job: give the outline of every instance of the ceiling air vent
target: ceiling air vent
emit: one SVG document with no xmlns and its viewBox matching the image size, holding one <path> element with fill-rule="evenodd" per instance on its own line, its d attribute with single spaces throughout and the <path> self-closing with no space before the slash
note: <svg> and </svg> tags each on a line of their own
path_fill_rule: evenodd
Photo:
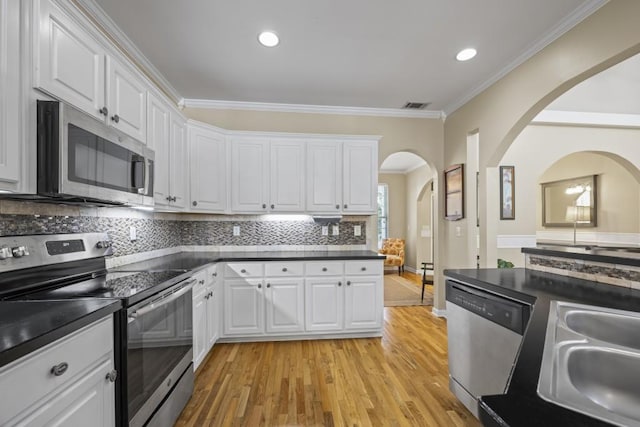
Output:
<svg viewBox="0 0 640 427">
<path fill-rule="evenodd" d="M 417 102 L 408 102 L 401 108 L 408 109 L 423 109 L 430 105 L 432 103 L 428 102 L 423 103 Z"/>
</svg>

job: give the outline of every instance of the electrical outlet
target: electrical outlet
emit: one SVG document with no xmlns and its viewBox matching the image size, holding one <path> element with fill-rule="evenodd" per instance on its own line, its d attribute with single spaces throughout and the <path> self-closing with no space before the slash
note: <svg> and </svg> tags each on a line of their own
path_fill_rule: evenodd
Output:
<svg viewBox="0 0 640 427">
<path fill-rule="evenodd" d="M 240 234 L 240 226 L 233 226 L 233 236 L 239 236 Z"/>
<path fill-rule="evenodd" d="M 322 226 L 321 228 L 321 232 L 322 236 L 328 236 L 328 228 L 330 227 L 326 226 Z"/>
<path fill-rule="evenodd" d="M 339 226 L 337 225 L 333 225 L 332 229 L 332 233 L 334 237 L 335 236 L 339 235 Z"/>
<path fill-rule="evenodd" d="M 359 225 L 355 225 L 353 228 L 354 237 L 355 236 L 361 236 L 361 226 Z"/>
<path fill-rule="evenodd" d="M 129 231 L 129 235 L 130 241 L 134 241 L 137 240 L 137 231 L 135 227 L 131 226 Z"/>
</svg>

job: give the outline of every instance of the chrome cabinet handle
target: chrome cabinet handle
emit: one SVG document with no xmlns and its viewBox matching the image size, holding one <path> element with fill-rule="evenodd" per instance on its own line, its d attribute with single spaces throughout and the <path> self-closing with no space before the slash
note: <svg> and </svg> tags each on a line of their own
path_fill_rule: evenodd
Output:
<svg viewBox="0 0 640 427">
<path fill-rule="evenodd" d="M 105 118 L 108 114 L 108 110 L 107 107 L 102 107 L 99 111 L 99 113 L 105 116 Z"/>
<path fill-rule="evenodd" d="M 119 123 L 120 118 L 117 114 L 111 117 L 112 122 L 113 120 L 115 123 Z"/>
<path fill-rule="evenodd" d="M 366 267 L 362 267 L 361 270 L 362 271 L 366 271 Z"/>
<path fill-rule="evenodd" d="M 351 282 L 349 281 L 347 281 L 347 286 L 350 286 L 351 284 Z"/>
<path fill-rule="evenodd" d="M 340 205 L 338 204 L 336 204 L 336 209 L 340 209 Z"/>
<path fill-rule="evenodd" d="M 284 272 L 287 272 L 288 271 L 286 267 L 282 268 L 283 273 Z"/>
<path fill-rule="evenodd" d="M 343 204 L 345 205 L 343 206 L 345 209 L 349 207 L 348 206 L 347 204 Z"/>
<path fill-rule="evenodd" d="M 262 286 L 261 284 L 257 284 L 259 285 L 257 286 L 259 289 L 263 287 Z"/>
<path fill-rule="evenodd" d="M 55 376 L 60 376 L 62 375 L 67 371 L 69 366 L 67 362 L 63 362 L 56 365 L 51 368 L 51 373 Z"/>
<path fill-rule="evenodd" d="M 338 286 L 342 286 L 342 282 L 338 282 Z"/>
<path fill-rule="evenodd" d="M 246 273 L 246 271 L 247 270 L 243 269 L 242 268 L 241 273 L 245 274 L 243 273 Z"/>
<path fill-rule="evenodd" d="M 262 207 L 264 209 L 266 209 L 267 205 L 265 204 L 263 204 Z"/>
<path fill-rule="evenodd" d="M 209 294 L 210 298 L 211 297 L 213 296 L 213 292 L 212 290 Z"/>
<path fill-rule="evenodd" d="M 326 272 L 327 270 L 326 266 L 325 268 L 324 266 L 322 269 L 323 272 Z"/>
<path fill-rule="evenodd" d="M 213 273 L 212 274 L 213 277 L 217 277 L 217 272 L 215 272 Z"/>
<path fill-rule="evenodd" d="M 266 287 L 269 288 L 271 287 L 270 283 L 267 283 Z"/>
<path fill-rule="evenodd" d="M 170 201 L 174 201 L 173 202 L 177 201 L 177 197 L 176 196 L 172 196 L 171 198 L 170 196 Z"/>
<path fill-rule="evenodd" d="M 199 280 L 198 282 L 199 284 L 203 284 L 206 282 L 203 280 Z"/>
<path fill-rule="evenodd" d="M 171 201 L 171 197 L 169 196 L 168 195 L 165 199 L 168 201 Z"/>
<path fill-rule="evenodd" d="M 193 201 L 192 204 L 194 207 L 198 205 L 198 202 L 197 201 Z"/>
<path fill-rule="evenodd" d="M 274 209 L 275 207 L 274 203 L 273 205 L 272 203 L 270 206 L 271 209 Z"/>
<path fill-rule="evenodd" d="M 117 369 L 116 371 L 115 369 L 106 374 L 106 379 L 110 382 L 115 382 L 117 378 Z"/>
</svg>

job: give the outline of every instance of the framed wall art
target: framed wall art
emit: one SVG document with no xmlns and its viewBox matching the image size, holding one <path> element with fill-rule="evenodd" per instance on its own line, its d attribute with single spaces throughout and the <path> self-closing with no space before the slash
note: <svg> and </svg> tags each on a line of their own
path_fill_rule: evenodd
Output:
<svg viewBox="0 0 640 427">
<path fill-rule="evenodd" d="M 459 220 L 464 218 L 464 169 L 463 164 L 457 164 L 451 166 L 444 171 L 445 199 L 445 220 Z"/>
<path fill-rule="evenodd" d="M 515 175 L 514 166 L 500 166 L 499 170 L 500 172 L 500 220 L 515 220 Z"/>
</svg>

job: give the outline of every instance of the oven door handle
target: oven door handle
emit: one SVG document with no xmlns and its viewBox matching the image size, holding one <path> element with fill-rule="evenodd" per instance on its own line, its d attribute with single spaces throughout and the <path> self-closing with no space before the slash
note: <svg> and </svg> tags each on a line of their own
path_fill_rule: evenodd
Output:
<svg viewBox="0 0 640 427">
<path fill-rule="evenodd" d="M 186 293 L 191 290 L 197 279 L 192 279 L 178 291 L 169 294 L 156 300 L 153 302 L 129 314 L 128 317 L 132 319 L 135 319 L 148 313 L 160 307 L 170 303 L 181 297 Z"/>
</svg>

